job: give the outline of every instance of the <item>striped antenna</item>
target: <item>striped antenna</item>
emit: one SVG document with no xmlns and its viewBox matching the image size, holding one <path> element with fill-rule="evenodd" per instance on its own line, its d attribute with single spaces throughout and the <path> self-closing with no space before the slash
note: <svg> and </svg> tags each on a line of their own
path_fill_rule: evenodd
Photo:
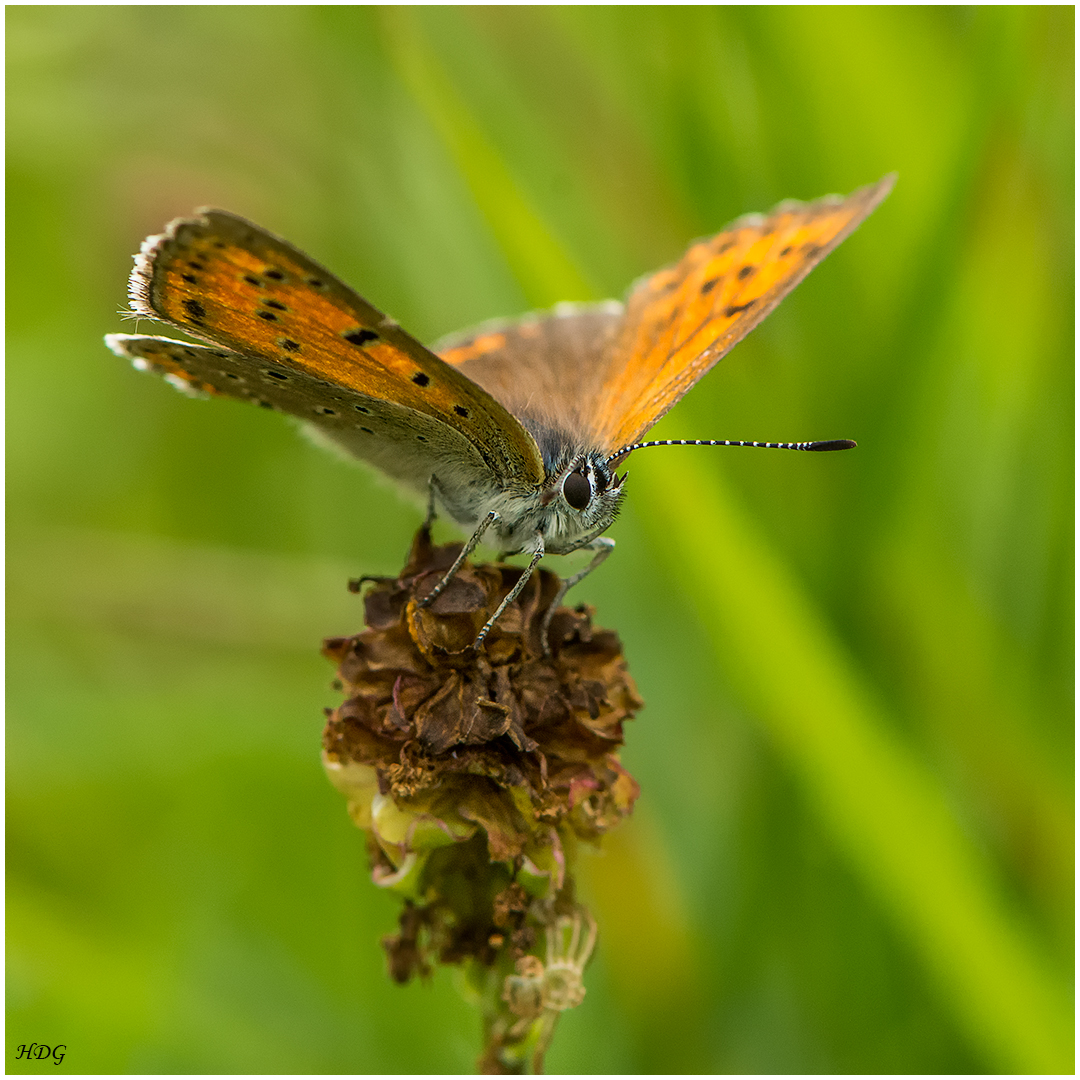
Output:
<svg viewBox="0 0 1080 1080">
<path fill-rule="evenodd" d="M 850 449 L 856 447 L 856 441 L 841 439 L 837 440 L 786 443 L 722 440 L 665 440 L 642 442 L 626 446 L 612 454 L 606 459 L 608 466 L 638 449 L 657 446 L 687 445 L 692 446 L 733 446 L 820 452 Z"/>
</svg>

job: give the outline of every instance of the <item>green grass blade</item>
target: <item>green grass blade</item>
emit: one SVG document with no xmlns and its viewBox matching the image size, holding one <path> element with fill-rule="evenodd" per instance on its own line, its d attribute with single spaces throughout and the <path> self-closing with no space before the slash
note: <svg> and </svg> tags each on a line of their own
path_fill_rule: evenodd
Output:
<svg viewBox="0 0 1080 1080">
<path fill-rule="evenodd" d="M 895 921 L 939 987 L 977 1050 L 998 1070 L 1009 1072 L 1070 1072 L 1072 1068 L 1071 1018 L 1067 1002 L 1001 897 L 990 867 L 962 832 L 935 777 L 892 732 L 889 720 L 868 684 L 812 602 L 724 488 L 685 459 L 677 471 L 653 462 L 635 462 L 635 484 L 652 505 L 651 521 L 663 524 L 662 549 L 696 604 L 719 658 L 763 723 L 837 843 Z"/>
<path fill-rule="evenodd" d="M 405 8 L 387 10 L 384 21 L 388 34 L 388 51 L 400 77 L 448 149 L 474 197 L 528 301 L 535 307 L 546 307 L 560 301 L 597 299 L 600 293 L 541 216 L 510 171 L 495 145 L 491 142 L 426 43 L 417 21 Z"/>
</svg>

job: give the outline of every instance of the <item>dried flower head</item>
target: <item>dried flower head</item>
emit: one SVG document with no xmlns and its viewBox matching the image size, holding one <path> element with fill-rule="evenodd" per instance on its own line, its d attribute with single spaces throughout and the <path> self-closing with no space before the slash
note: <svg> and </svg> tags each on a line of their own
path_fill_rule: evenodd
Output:
<svg viewBox="0 0 1080 1080">
<path fill-rule="evenodd" d="M 367 629 L 354 637 L 326 640 L 323 652 L 338 664 L 338 678 L 348 698 L 330 714 L 324 737 L 324 762 L 332 781 L 345 794 L 353 821 L 368 832 L 374 881 L 405 899 L 399 933 L 384 940 L 391 976 L 402 983 L 437 963 L 462 963 L 484 1006 L 487 1043 L 480 1065 L 486 1071 L 519 1071 L 529 1057 L 537 1068 L 558 1012 L 580 1002 L 585 993 L 580 976 L 595 941 L 595 923 L 574 896 L 572 867 L 577 840 L 594 841 L 630 813 L 639 787 L 618 761 L 623 723 L 642 707 L 614 632 L 593 627 L 589 607 L 559 608 L 549 622 L 547 656 L 541 638 L 545 616 L 559 589 L 559 578 L 545 570 L 536 573 L 477 650 L 473 646 L 477 633 L 522 572 L 514 566 L 465 564 L 431 605 L 418 607 L 450 567 L 462 546 L 433 547 L 428 529 L 419 531 L 400 577 L 364 579 L 372 583 L 364 599 Z M 572 987 L 563 994 L 556 989 L 568 975 Z"/>
</svg>

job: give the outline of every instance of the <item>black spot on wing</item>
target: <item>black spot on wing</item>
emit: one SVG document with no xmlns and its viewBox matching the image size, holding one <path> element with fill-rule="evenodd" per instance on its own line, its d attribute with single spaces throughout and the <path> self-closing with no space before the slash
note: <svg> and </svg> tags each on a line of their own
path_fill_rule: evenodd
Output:
<svg viewBox="0 0 1080 1080">
<path fill-rule="evenodd" d="M 736 275 L 740 280 L 744 280 L 754 273 L 757 268 L 749 264 L 741 267 Z"/>
<path fill-rule="evenodd" d="M 464 418 L 468 418 L 470 415 L 468 409 L 460 405 L 455 405 L 454 410 L 457 415 Z"/>
<path fill-rule="evenodd" d="M 263 302 L 266 307 L 281 311 L 287 311 L 288 309 L 286 305 L 275 300 L 264 300 Z"/>
<path fill-rule="evenodd" d="M 717 285 L 720 279 L 719 277 L 708 280 L 701 286 L 701 294 L 706 295 Z"/>
<path fill-rule="evenodd" d="M 756 301 L 752 299 L 746 303 L 741 305 L 731 305 L 724 309 L 724 314 L 726 317 L 730 317 L 750 309 L 755 305 Z"/>
<path fill-rule="evenodd" d="M 300 343 L 288 338 L 278 339 L 277 344 L 283 349 L 290 352 L 295 352 L 299 351 L 301 347 Z"/>
<path fill-rule="evenodd" d="M 243 281 L 254 286 L 259 287 L 263 284 L 258 278 L 250 274 L 245 274 L 242 278 Z"/>
<path fill-rule="evenodd" d="M 359 328 L 341 333 L 343 338 L 353 344 L 361 347 L 375 340 L 378 340 L 379 335 L 375 332 L 365 328 Z"/>
<path fill-rule="evenodd" d="M 412 377 L 412 382 L 418 386 L 425 387 L 430 384 L 430 378 L 426 373 L 417 371 Z"/>
<path fill-rule="evenodd" d="M 266 321 L 277 321 L 277 317 L 273 312 L 262 310 L 256 312 L 257 316 Z"/>
<path fill-rule="evenodd" d="M 792 252 L 793 248 L 789 245 L 784 247 L 780 253 L 780 258 L 785 258 Z"/>
<path fill-rule="evenodd" d="M 282 281 L 285 279 L 285 275 L 282 271 L 275 268 L 269 268 L 263 271 L 263 276 L 274 281 Z"/>
<path fill-rule="evenodd" d="M 203 305 L 197 300 L 190 298 L 183 300 L 182 305 L 186 311 L 191 321 L 199 322 L 205 319 L 206 311 Z"/>
<path fill-rule="evenodd" d="M 183 281 L 193 285 L 198 284 L 198 279 L 192 274 L 185 273 L 181 275 Z"/>
</svg>

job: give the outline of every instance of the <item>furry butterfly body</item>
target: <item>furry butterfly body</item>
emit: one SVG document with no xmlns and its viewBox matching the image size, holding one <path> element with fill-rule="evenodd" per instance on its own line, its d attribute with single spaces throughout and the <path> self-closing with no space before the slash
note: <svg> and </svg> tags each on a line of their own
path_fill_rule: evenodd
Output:
<svg viewBox="0 0 1080 1080">
<path fill-rule="evenodd" d="M 473 533 L 463 557 L 489 528 L 504 552 L 532 551 L 532 567 L 545 552 L 564 553 L 590 546 L 601 560 L 613 544 L 601 535 L 614 520 L 623 496 L 623 480 L 614 469 L 647 430 L 877 206 L 893 186 L 892 176 L 843 198 L 782 204 L 769 215 L 741 218 L 715 237 L 694 244 L 678 264 L 639 281 L 623 304 L 560 305 L 552 312 L 484 326 L 427 348 L 306 255 L 248 221 L 220 210 L 202 210 L 144 241 L 129 284 L 132 311 L 181 330 L 196 341 L 137 335 L 107 335 L 109 348 L 188 393 L 242 399 L 297 417 L 327 441 L 425 495 Z M 797 449 L 835 448 L 824 444 L 782 444 Z"/>
</svg>

